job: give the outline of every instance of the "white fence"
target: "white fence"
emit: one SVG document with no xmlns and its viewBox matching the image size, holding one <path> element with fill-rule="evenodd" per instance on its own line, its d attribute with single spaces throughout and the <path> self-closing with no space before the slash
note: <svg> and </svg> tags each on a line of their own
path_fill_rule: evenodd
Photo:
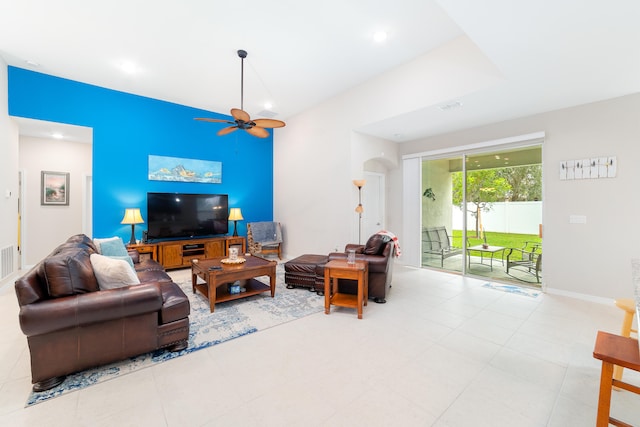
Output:
<svg viewBox="0 0 640 427">
<path fill-rule="evenodd" d="M 526 234 L 539 234 L 539 224 L 542 224 L 542 201 L 529 201 L 527 202 L 499 202 L 491 204 L 491 209 L 487 212 L 481 211 L 482 222 L 485 231 Z M 454 207 L 452 215 L 452 229 L 462 230 L 463 225 L 463 214 L 458 207 Z M 467 220 L 467 226 L 468 230 L 475 230 L 475 217 L 468 213 Z M 474 204 L 469 203 L 468 208 L 472 211 L 476 209 Z"/>
</svg>

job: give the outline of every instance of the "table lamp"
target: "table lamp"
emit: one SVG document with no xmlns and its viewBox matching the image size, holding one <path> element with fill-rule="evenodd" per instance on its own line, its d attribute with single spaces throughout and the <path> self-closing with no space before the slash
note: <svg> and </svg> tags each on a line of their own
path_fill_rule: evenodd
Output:
<svg viewBox="0 0 640 427">
<path fill-rule="evenodd" d="M 234 221 L 234 231 L 233 235 L 234 237 L 238 236 L 237 229 L 237 222 L 238 220 L 242 220 L 244 219 L 242 215 L 241 210 L 240 208 L 231 208 L 230 210 L 230 214 L 228 219 L 231 221 Z"/>
<path fill-rule="evenodd" d="M 135 233 L 134 229 L 136 224 L 144 223 L 139 208 L 126 208 L 124 216 L 120 224 L 131 224 L 131 238 L 129 244 L 134 245 L 137 243 L 135 237 Z"/>
</svg>

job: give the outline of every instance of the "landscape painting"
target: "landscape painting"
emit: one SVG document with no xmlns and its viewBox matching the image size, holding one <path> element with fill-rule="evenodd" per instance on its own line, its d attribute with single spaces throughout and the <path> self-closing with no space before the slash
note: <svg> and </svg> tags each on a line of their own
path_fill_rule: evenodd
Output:
<svg viewBox="0 0 640 427">
<path fill-rule="evenodd" d="M 56 205 L 69 206 L 69 172 L 63 172 L 41 171 L 41 205 Z"/>
<path fill-rule="evenodd" d="M 194 182 L 205 183 L 222 183 L 222 162 L 192 159 L 163 156 L 149 155 L 148 160 L 148 179 L 160 181 Z"/>
</svg>

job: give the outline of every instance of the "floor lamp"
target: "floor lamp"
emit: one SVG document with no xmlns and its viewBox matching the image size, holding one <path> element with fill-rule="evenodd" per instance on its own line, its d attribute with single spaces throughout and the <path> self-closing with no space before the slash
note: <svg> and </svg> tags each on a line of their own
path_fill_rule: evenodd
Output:
<svg viewBox="0 0 640 427">
<path fill-rule="evenodd" d="M 358 244 L 361 244 L 362 219 L 363 207 L 361 198 L 362 188 L 365 184 L 367 180 L 361 179 L 359 180 L 353 180 L 353 184 L 358 188 L 359 201 L 358 205 L 355 209 L 359 216 L 358 235 Z"/>
</svg>

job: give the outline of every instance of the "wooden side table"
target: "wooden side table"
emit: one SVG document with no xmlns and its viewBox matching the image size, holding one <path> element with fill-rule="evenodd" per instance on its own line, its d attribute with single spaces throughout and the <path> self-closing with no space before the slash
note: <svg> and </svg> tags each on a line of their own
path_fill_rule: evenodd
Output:
<svg viewBox="0 0 640 427">
<path fill-rule="evenodd" d="M 158 260 L 157 253 L 157 245 L 150 243 L 139 243 L 134 245 L 128 244 L 126 245 L 127 249 L 137 250 L 141 254 L 147 254 L 152 260 L 156 261 Z"/>
<path fill-rule="evenodd" d="M 356 261 L 355 264 L 349 264 L 344 260 L 331 260 L 325 266 L 324 273 L 325 289 L 324 287 L 325 299 L 325 314 L 330 314 L 330 305 L 333 305 L 357 309 L 358 320 L 362 318 L 363 305 L 367 306 L 368 294 L 368 261 Z M 338 292 L 338 279 L 344 279 L 357 280 L 357 295 L 346 294 Z"/>
<path fill-rule="evenodd" d="M 640 387 L 635 386 L 613 378 L 614 368 L 615 365 L 640 372 L 640 352 L 638 344 L 638 340 L 608 333 L 602 331 L 598 331 L 593 356 L 602 361 L 602 365 L 596 427 L 606 427 L 610 423 L 617 426 L 629 426 L 629 425 L 610 416 L 611 399 L 612 389 L 614 386 L 640 395 Z"/>
</svg>

